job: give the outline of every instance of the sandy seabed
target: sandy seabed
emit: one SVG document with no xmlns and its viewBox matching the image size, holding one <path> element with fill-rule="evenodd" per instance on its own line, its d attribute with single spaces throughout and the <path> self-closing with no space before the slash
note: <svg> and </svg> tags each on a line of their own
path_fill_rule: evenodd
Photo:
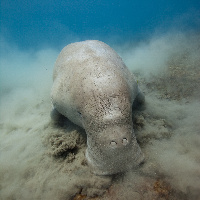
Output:
<svg viewBox="0 0 200 200">
<path fill-rule="evenodd" d="M 133 121 L 137 139 L 145 156 L 145 161 L 141 166 L 126 173 L 112 176 L 98 176 L 91 174 L 85 158 L 86 138 L 85 131 L 64 119 L 60 124 L 54 124 L 50 118 L 51 104 L 50 99 L 51 77 L 55 60 L 59 52 L 49 49 L 36 52 L 23 52 L 5 43 L 5 54 L 1 55 L 0 118 L 0 199 L 7 200 L 26 200 L 30 199 L 53 200 L 81 200 L 85 199 L 106 200 L 159 200 L 200 200 L 200 86 L 200 37 L 196 34 L 188 34 L 174 33 L 152 39 L 134 47 L 129 45 L 114 47 L 122 57 L 126 64 L 135 75 L 140 86 L 146 97 L 146 102 L 144 106 L 134 111 Z"/>
</svg>

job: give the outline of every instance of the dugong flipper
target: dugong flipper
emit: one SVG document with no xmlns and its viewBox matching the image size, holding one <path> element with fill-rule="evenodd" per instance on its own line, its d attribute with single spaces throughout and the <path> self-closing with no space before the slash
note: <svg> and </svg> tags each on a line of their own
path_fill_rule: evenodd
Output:
<svg viewBox="0 0 200 200">
<path fill-rule="evenodd" d="M 54 109 L 52 112 L 52 119 L 59 119 L 59 113 L 66 117 L 74 123 L 85 129 L 87 136 L 87 143 L 86 158 L 93 172 L 97 174 L 113 174 L 126 171 L 138 165 L 144 158 L 135 136 L 133 128 L 132 115 L 132 107 L 134 102 L 143 103 L 145 98 L 140 91 L 132 73 L 130 72 L 116 52 L 102 41 L 90 41 L 79 42 L 68 45 L 63 49 L 56 60 L 53 77 L 53 85 L 51 93 L 52 102 Z"/>
</svg>

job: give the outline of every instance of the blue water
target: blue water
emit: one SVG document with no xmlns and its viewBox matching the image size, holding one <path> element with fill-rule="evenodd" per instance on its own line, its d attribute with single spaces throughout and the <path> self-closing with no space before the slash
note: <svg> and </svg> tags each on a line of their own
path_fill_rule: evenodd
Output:
<svg viewBox="0 0 200 200">
<path fill-rule="evenodd" d="M 21 0 L 1 0 L 1 12 L 0 16 L 1 22 L 1 36 L 11 43 L 16 44 L 19 48 L 28 49 L 40 48 L 43 46 L 57 47 L 59 48 L 65 46 L 67 43 L 79 40 L 92 39 L 97 39 L 109 43 L 118 43 L 126 41 L 140 41 L 152 36 L 152 34 L 162 33 L 170 29 L 184 30 L 200 30 L 200 1 L 190 0 L 181 1 L 177 0 L 170 0 L 166 1 L 162 0 L 149 1 L 145 0 L 136 1 L 130 0 L 74 0 L 76 1 L 62 0 L 58 1 L 54 0 L 48 0 L 38 1 L 34 0 L 25 2 Z"/>
</svg>

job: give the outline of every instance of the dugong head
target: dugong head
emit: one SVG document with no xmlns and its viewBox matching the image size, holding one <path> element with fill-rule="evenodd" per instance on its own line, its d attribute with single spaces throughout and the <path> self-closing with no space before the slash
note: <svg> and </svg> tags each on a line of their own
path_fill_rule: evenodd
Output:
<svg viewBox="0 0 200 200">
<path fill-rule="evenodd" d="M 131 93 L 124 89 L 121 93 L 115 91 L 106 93 L 104 89 L 104 93 L 99 92 L 91 93 L 88 98 L 82 105 L 83 111 L 82 109 L 83 126 L 87 134 L 87 144 L 86 157 L 90 166 L 91 166 L 93 172 L 100 175 L 104 175 L 113 174 L 126 171 L 130 169 L 139 165 L 143 161 L 144 157 L 138 144 L 135 136 L 133 128 L 132 115 L 132 98 Z"/>
</svg>

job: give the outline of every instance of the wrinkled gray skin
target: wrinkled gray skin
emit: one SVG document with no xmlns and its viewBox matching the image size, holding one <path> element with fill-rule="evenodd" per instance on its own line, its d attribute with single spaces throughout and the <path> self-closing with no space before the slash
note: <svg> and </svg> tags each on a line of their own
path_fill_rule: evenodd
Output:
<svg viewBox="0 0 200 200">
<path fill-rule="evenodd" d="M 140 91 L 132 73 L 130 72 L 116 52 L 103 42 L 87 40 L 87 41 L 74 43 L 67 46 L 63 49 L 56 60 L 53 77 L 53 85 L 51 95 L 53 107 L 52 114 L 52 119 L 59 119 L 60 114 L 66 117 L 74 123 L 85 129 L 87 136 L 87 144 L 86 157 L 90 167 L 95 174 L 104 175 L 113 174 L 126 171 L 136 166 L 142 162 L 144 158 L 140 148 L 137 142 L 134 134 L 132 118 L 132 107 L 134 102 L 140 103 L 144 103 L 144 96 Z"/>
</svg>

